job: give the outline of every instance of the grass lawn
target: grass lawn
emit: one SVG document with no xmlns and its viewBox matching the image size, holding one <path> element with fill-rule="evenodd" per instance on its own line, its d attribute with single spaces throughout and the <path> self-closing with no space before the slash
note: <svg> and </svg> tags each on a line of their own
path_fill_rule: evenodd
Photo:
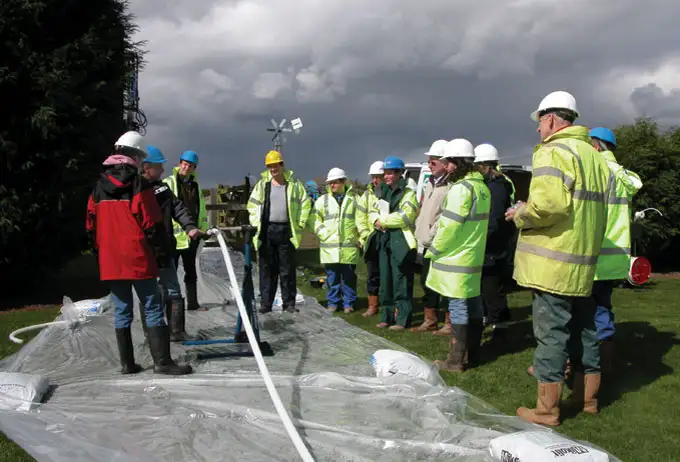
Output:
<svg viewBox="0 0 680 462">
<path fill-rule="evenodd" d="M 603 388 L 600 394 L 601 410 L 599 417 L 581 414 L 566 419 L 558 430 L 571 437 L 589 441 L 604 448 L 624 461 L 677 461 L 677 439 L 680 434 L 680 376 L 673 370 L 680 367 L 680 340 L 675 336 L 680 328 L 680 318 L 676 311 L 680 297 L 680 279 L 657 279 L 642 289 L 616 289 L 613 298 L 617 325 L 617 343 L 622 364 L 617 374 Z M 524 372 L 533 359 L 534 343 L 531 324 L 531 296 L 527 290 L 509 295 L 513 319 L 507 353 L 486 362 L 479 367 L 458 375 L 443 373 L 446 384 L 459 387 L 491 404 L 504 413 L 514 415 L 518 406 L 535 406 L 537 387 L 536 381 Z M 360 315 L 366 307 L 365 264 L 357 267 L 359 278 L 359 298 L 356 312 L 348 315 L 341 312 L 336 314 L 352 324 L 393 341 L 430 360 L 445 358 L 448 350 L 448 340 L 426 333 L 393 332 L 377 329 L 378 317 L 364 318 Z M 308 277 L 324 274 L 318 262 L 318 249 L 301 251 L 299 263 L 307 268 L 305 277 L 298 278 L 301 291 L 325 304 L 325 290 L 313 288 L 307 281 Z M 422 322 L 421 288 L 416 274 L 414 326 Z"/>
<path fill-rule="evenodd" d="M 623 364 L 618 374 L 601 392 L 602 412 L 596 417 L 581 414 L 567 419 L 558 429 L 571 437 L 587 440 L 608 450 L 624 461 L 678 461 L 675 441 L 680 433 L 680 398 L 680 375 L 672 373 L 680 364 L 680 342 L 676 336 L 680 325 L 680 318 L 673 308 L 680 305 L 680 279 L 657 279 L 643 289 L 617 289 L 614 295 L 619 351 Z M 536 381 L 523 372 L 532 361 L 534 344 L 531 326 L 530 294 L 525 291 L 512 294 L 510 300 L 514 321 L 507 353 L 461 375 L 443 374 L 447 384 L 458 386 L 486 401 L 506 414 L 514 414 L 518 406 L 536 404 Z M 91 257 L 84 257 L 77 260 L 64 271 L 58 288 L 32 293 L 10 305 L 5 299 L 2 309 L 30 306 L 21 310 L 0 311 L 0 354 L 3 358 L 20 348 L 8 340 L 9 333 L 17 328 L 53 320 L 58 311 L 57 305 L 65 293 L 75 300 L 100 297 L 106 293 L 96 279 L 96 270 Z M 366 319 L 360 315 L 366 307 L 365 266 L 359 264 L 359 299 L 356 313 L 350 315 L 338 314 L 350 323 L 400 344 L 430 360 L 444 359 L 448 346 L 447 340 L 427 334 L 398 333 L 376 329 L 377 317 Z M 318 250 L 307 249 L 300 252 L 300 263 L 307 268 L 305 276 L 300 278 L 300 290 L 324 303 L 326 290 L 313 288 L 307 282 L 308 277 L 324 274 L 318 262 Z M 34 460 L 0 433 L 0 461 L 24 462 Z M 422 292 L 416 280 L 415 294 L 417 303 Z M 422 313 L 416 313 L 414 324 L 422 322 Z"/>
</svg>

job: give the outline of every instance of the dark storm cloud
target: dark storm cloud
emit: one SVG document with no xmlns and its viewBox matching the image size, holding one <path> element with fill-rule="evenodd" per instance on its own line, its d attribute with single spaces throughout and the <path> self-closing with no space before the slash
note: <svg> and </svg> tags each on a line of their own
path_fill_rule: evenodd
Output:
<svg viewBox="0 0 680 462">
<path fill-rule="evenodd" d="M 148 40 L 147 66 L 141 78 L 141 104 L 149 119 L 148 139 L 164 148 L 172 160 L 185 148 L 199 151 L 203 185 L 240 182 L 245 174 L 260 175 L 264 153 L 271 148 L 271 135 L 265 131 L 270 119 L 301 117 L 305 125 L 299 136 L 289 135 L 283 152 L 288 165 L 305 179 L 324 175 L 333 166 L 343 167 L 352 177 L 364 178 L 371 162 L 394 153 L 412 161 L 423 159 L 422 154 L 435 139 L 461 137 L 497 145 L 507 163 L 530 163 L 532 146 L 539 140 L 529 116 L 544 95 L 559 88 L 575 94 L 582 115 L 580 122 L 587 125 L 618 125 L 643 114 L 679 121 L 678 94 L 669 75 L 679 69 L 675 19 L 680 12 L 678 2 L 657 0 L 644 4 L 634 1 L 571 2 L 567 9 L 561 3 L 544 0 L 523 0 L 501 4 L 495 1 L 465 2 L 378 0 L 368 3 L 357 0 L 331 1 L 300 0 L 293 5 L 286 2 L 254 1 L 173 2 L 154 0 L 132 0 L 141 30 L 138 38 Z"/>
</svg>

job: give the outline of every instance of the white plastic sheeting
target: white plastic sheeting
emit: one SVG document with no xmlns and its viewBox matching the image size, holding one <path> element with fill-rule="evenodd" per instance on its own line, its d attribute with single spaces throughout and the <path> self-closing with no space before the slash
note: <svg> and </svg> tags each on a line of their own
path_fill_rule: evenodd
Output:
<svg viewBox="0 0 680 462">
<path fill-rule="evenodd" d="M 299 461 L 299 456 L 276 413 L 253 357 L 242 357 L 196 361 L 195 354 L 200 347 L 171 346 L 174 359 L 191 362 L 196 372 L 190 376 L 173 377 L 153 375 L 151 358 L 138 319 L 133 326 L 136 359 L 145 369 L 141 374 L 121 376 L 120 369 L 111 311 L 106 311 L 74 330 L 49 325 L 14 355 L 0 362 L 0 370 L 48 376 L 52 389 L 44 403 L 29 412 L 0 410 L 0 429 L 39 461 L 231 461 Z M 370 363 L 371 354 L 380 349 L 404 350 L 400 346 L 352 326 L 328 313 L 307 296 L 298 314 L 278 313 L 260 315 L 261 339 L 270 343 L 276 355 L 264 358 L 280 395 L 310 452 L 317 461 L 492 461 L 488 443 L 495 437 L 518 431 L 541 428 L 501 414 L 477 398 L 461 390 L 397 375 L 378 379 Z M 187 327 L 188 333 L 211 337 L 232 337 L 237 309 L 227 288 L 225 267 L 218 248 L 207 248 L 201 256 L 202 281 L 199 287 L 199 301 L 209 312 L 188 312 Z M 232 254 L 238 275 L 242 265 L 241 254 Z M 214 345 L 213 351 L 239 347 L 235 345 Z"/>
</svg>

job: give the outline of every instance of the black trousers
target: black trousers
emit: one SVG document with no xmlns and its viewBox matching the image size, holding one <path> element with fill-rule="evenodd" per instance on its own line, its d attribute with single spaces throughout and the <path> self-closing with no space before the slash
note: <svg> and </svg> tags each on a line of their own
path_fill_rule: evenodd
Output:
<svg viewBox="0 0 680 462">
<path fill-rule="evenodd" d="M 484 311 L 488 324 L 498 324 L 510 321 L 511 316 L 507 301 L 506 284 L 506 278 L 502 266 L 497 266 L 483 269 L 481 283 L 481 293 L 484 307 Z"/>
<path fill-rule="evenodd" d="M 431 265 L 431 260 L 429 259 L 423 258 L 420 274 L 420 282 L 424 292 L 423 303 L 424 301 L 424 307 L 429 308 L 433 308 L 438 309 L 442 298 L 440 294 L 434 291 L 426 286 L 426 282 L 429 272 Z"/>
<path fill-rule="evenodd" d="M 181 256 L 185 274 L 184 277 L 184 282 L 189 284 L 197 282 L 196 261 L 196 256 L 199 244 L 199 240 L 190 240 L 189 248 L 177 250 L 174 256 L 174 261 L 176 269 L 179 265 L 179 260 Z"/>
<path fill-rule="evenodd" d="M 367 262 L 367 292 L 369 296 L 379 296 L 380 282 L 379 259 L 379 255 L 376 251 L 374 259 L 369 259 Z"/>
<path fill-rule="evenodd" d="M 280 277 L 281 292 L 283 309 L 294 307 L 297 290 L 296 285 L 296 264 L 295 259 L 296 249 L 290 241 L 290 226 L 285 223 L 269 223 L 263 240 L 258 251 L 258 259 L 260 280 L 261 302 L 261 308 L 267 310 L 272 308 L 276 292 L 277 284 Z"/>
</svg>

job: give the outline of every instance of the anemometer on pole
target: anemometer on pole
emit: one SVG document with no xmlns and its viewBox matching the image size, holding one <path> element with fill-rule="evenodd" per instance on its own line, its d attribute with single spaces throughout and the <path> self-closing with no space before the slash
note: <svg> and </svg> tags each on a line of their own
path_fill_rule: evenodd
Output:
<svg viewBox="0 0 680 462">
<path fill-rule="evenodd" d="M 281 152 L 283 144 L 287 141 L 283 133 L 288 133 L 293 132 L 299 135 L 300 130 L 303 126 L 301 119 L 297 118 L 290 121 L 290 127 L 286 127 L 287 118 L 284 118 L 277 124 L 273 117 L 270 121 L 273 127 L 265 129 L 270 132 L 274 132 L 273 141 L 275 150 Z"/>
</svg>

